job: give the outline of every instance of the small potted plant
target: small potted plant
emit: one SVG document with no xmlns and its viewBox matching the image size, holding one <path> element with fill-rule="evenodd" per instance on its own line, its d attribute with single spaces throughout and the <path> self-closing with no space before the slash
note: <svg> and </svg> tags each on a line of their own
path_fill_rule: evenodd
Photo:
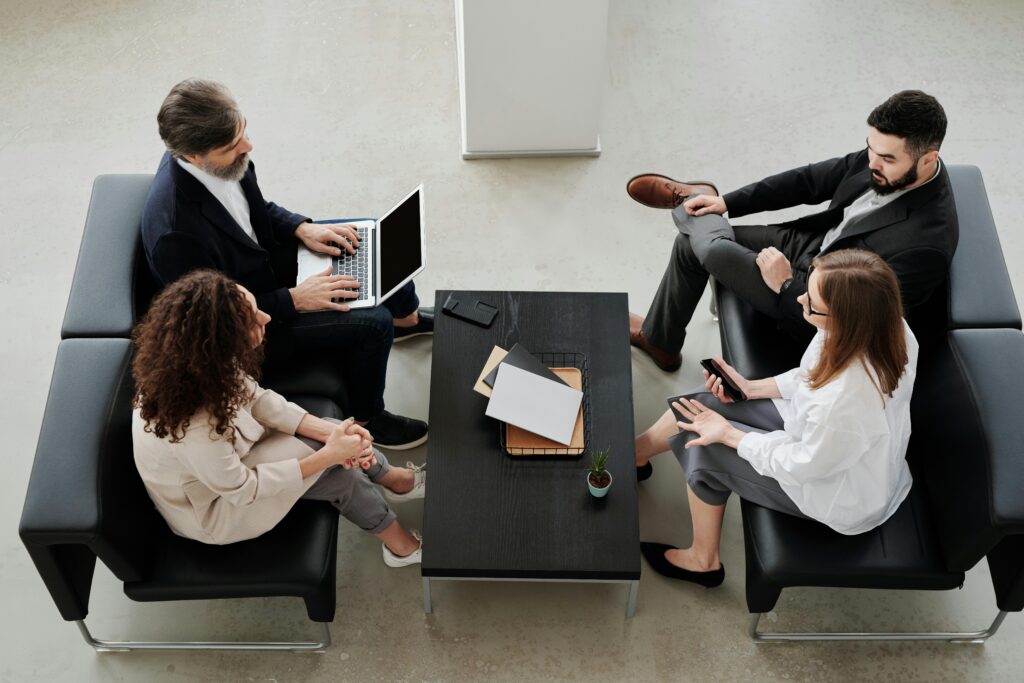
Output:
<svg viewBox="0 0 1024 683">
<path fill-rule="evenodd" d="M 605 467 L 610 454 L 610 448 L 606 448 L 592 452 L 591 457 L 591 465 L 587 474 L 587 481 L 590 492 L 594 497 L 604 497 L 607 493 L 612 483 L 612 476 Z"/>
</svg>

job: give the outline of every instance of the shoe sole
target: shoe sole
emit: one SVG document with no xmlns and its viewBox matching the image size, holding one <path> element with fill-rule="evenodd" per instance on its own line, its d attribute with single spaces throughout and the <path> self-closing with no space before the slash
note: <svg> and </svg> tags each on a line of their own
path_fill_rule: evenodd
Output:
<svg viewBox="0 0 1024 683">
<path fill-rule="evenodd" d="M 391 445 L 387 445 L 375 441 L 375 445 L 380 448 L 399 451 L 413 449 L 427 442 L 429 434 L 426 434 L 422 437 L 415 441 L 403 444 Z"/>
<path fill-rule="evenodd" d="M 697 180 L 695 181 L 679 181 L 664 175 L 655 173 L 643 173 L 634 176 L 627 181 L 626 188 L 627 194 L 630 198 L 639 203 L 650 208 L 659 209 L 669 209 L 675 207 L 666 207 L 654 205 L 640 200 L 630 194 L 628 188 L 631 183 L 639 177 L 648 176 L 663 178 L 672 182 L 690 185 L 708 185 L 714 189 L 716 196 L 720 196 L 719 190 L 715 184 L 708 181 Z"/>
<path fill-rule="evenodd" d="M 631 342 L 631 347 L 642 353 L 645 356 L 659 369 L 667 373 L 673 373 L 677 371 L 681 368 L 682 362 L 681 360 L 679 364 L 674 364 L 670 366 L 665 366 L 659 363 L 646 349 Z"/>
<path fill-rule="evenodd" d="M 422 563 L 422 550 L 421 548 L 414 552 L 414 554 L 418 553 L 421 555 L 418 559 L 411 561 L 406 561 L 408 557 L 397 557 L 392 554 L 390 555 L 396 559 L 388 561 L 388 551 L 383 552 L 384 563 L 391 568 L 400 568 L 417 565 Z"/>
<path fill-rule="evenodd" d="M 433 335 L 433 331 L 429 332 L 420 332 L 402 336 L 400 337 L 395 337 L 392 344 L 397 344 L 418 337 L 425 336 L 429 336 Z"/>
</svg>

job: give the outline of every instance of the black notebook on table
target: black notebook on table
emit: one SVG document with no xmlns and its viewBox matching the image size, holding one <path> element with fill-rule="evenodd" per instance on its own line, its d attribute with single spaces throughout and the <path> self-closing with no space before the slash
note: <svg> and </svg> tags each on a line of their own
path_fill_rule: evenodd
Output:
<svg viewBox="0 0 1024 683">
<path fill-rule="evenodd" d="M 528 351 L 525 347 L 517 343 L 491 372 L 484 377 L 483 381 L 488 387 L 493 387 L 500 365 L 506 363 L 531 373 L 568 386 L 565 382 Z"/>
</svg>

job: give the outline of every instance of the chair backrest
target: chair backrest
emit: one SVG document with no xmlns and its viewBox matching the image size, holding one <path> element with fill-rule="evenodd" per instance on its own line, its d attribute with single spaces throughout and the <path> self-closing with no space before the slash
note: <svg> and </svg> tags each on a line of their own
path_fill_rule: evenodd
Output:
<svg viewBox="0 0 1024 683">
<path fill-rule="evenodd" d="M 95 181 L 61 333 L 62 338 L 128 338 L 135 323 L 145 312 L 150 300 L 159 288 L 150 272 L 142 249 L 141 232 L 141 218 L 153 176 L 149 174 L 99 175 Z"/>
</svg>

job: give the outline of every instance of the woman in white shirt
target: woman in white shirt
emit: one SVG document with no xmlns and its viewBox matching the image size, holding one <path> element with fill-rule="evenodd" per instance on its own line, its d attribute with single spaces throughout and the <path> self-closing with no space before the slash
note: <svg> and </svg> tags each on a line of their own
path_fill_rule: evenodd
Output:
<svg viewBox="0 0 1024 683">
<path fill-rule="evenodd" d="M 660 543 L 641 543 L 644 556 L 658 573 L 710 587 L 720 585 L 725 573 L 719 559 L 720 537 L 725 504 L 730 493 L 777 511 L 817 520 L 844 534 L 857 534 L 875 528 L 891 516 L 908 494 L 912 481 L 905 457 L 910 434 L 910 402 L 916 370 L 918 344 L 903 318 L 898 283 L 887 263 L 871 252 L 849 249 L 817 257 L 808 276 L 808 291 L 797 300 L 804 306 L 804 320 L 819 329 L 796 368 L 775 377 L 749 381 L 717 356 L 716 361 L 749 399 L 735 404 L 723 392 L 721 378 L 705 373 L 706 390 L 678 397 L 662 418 L 636 439 L 638 478 L 649 470 L 651 456 L 672 449 L 686 473 L 694 543 L 684 550 Z"/>
<path fill-rule="evenodd" d="M 418 563 L 422 554 L 419 536 L 402 528 L 385 499 L 397 501 L 423 497 L 426 473 L 420 467 L 393 467 L 373 445 L 369 431 L 353 422 L 321 419 L 257 384 L 265 329 L 271 317 L 258 309 L 253 294 L 217 271 L 198 269 L 168 286 L 154 301 L 133 334 L 136 350 L 133 367 L 136 392 L 132 426 L 134 460 L 147 492 L 172 531 L 181 536 L 210 544 L 233 543 L 258 536 L 275 527 L 300 498 L 329 501 L 350 521 L 381 539 L 384 562 L 393 568 Z"/>
</svg>

